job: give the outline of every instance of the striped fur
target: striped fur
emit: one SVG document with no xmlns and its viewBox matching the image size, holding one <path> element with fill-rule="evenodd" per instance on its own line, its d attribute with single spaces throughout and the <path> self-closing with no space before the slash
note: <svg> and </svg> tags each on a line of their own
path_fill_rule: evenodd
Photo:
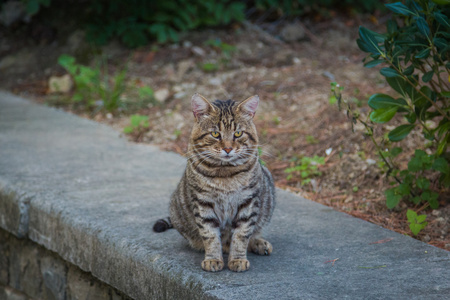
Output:
<svg viewBox="0 0 450 300">
<path fill-rule="evenodd" d="M 192 99 L 192 106 L 196 121 L 192 130 L 188 151 L 188 160 L 185 172 L 171 199 L 170 206 L 170 220 L 168 224 L 173 225 L 189 242 L 193 248 L 206 251 L 202 267 L 206 271 L 220 271 L 224 265 L 222 253 L 229 253 L 228 268 L 234 271 L 246 271 L 250 265 L 247 259 L 247 249 L 261 255 L 269 255 L 272 251 L 272 245 L 261 237 L 261 231 L 270 220 L 275 206 L 275 192 L 273 180 L 269 171 L 260 164 L 258 156 L 258 136 L 252 120 L 259 102 L 258 96 L 251 97 L 239 103 L 231 100 L 223 101 L 217 100 L 211 103 L 197 93 Z M 162 228 L 165 224 L 161 223 Z"/>
</svg>

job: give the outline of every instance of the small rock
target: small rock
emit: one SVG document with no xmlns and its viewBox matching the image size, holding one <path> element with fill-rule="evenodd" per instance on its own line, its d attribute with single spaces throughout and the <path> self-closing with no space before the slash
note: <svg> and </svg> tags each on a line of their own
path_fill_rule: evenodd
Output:
<svg viewBox="0 0 450 300">
<path fill-rule="evenodd" d="M 167 88 L 163 88 L 161 89 L 157 89 L 159 90 L 155 91 L 154 96 L 157 101 L 161 103 L 165 102 L 169 97 L 170 93 L 168 89 Z"/>
<path fill-rule="evenodd" d="M 282 28 L 280 34 L 280 36 L 284 41 L 289 42 L 293 42 L 304 39 L 306 36 L 305 32 L 302 26 L 298 24 L 288 24 Z"/>
<path fill-rule="evenodd" d="M 335 76 L 331 73 L 329 71 L 325 71 L 321 74 L 324 76 L 328 78 L 329 80 L 334 81 L 335 81 Z"/>
<path fill-rule="evenodd" d="M 183 98 L 187 96 L 186 92 L 180 91 L 182 92 L 177 92 L 174 96 L 175 99 L 179 99 Z"/>
<path fill-rule="evenodd" d="M 450 249 L 450 242 L 449 244 L 445 244 L 445 248 L 448 249 Z"/>
<path fill-rule="evenodd" d="M 368 158 L 367 160 L 366 158 L 366 163 L 369 165 L 375 165 L 376 164 L 376 160 L 375 160 Z"/>
<path fill-rule="evenodd" d="M 222 80 L 220 78 L 214 77 L 215 78 L 211 78 L 209 81 L 210 84 L 213 85 L 220 85 L 222 84 Z"/>
<path fill-rule="evenodd" d="M 6 1 L 0 8 L 0 23 L 8 27 L 12 24 L 27 17 L 26 7 L 25 6 L 24 1 Z M 25 21 L 29 21 L 29 18 Z"/>
<path fill-rule="evenodd" d="M 299 58 L 295 57 L 292 59 L 294 64 L 301 64 L 301 60 Z"/>
<path fill-rule="evenodd" d="M 437 210 L 433 210 L 432 213 L 432 215 L 437 216 L 437 217 L 441 215 L 441 211 Z"/>
<path fill-rule="evenodd" d="M 422 238 L 422 241 L 428 243 L 431 239 L 431 238 L 428 234 L 426 235 Z"/>
<path fill-rule="evenodd" d="M 312 188 L 315 193 L 318 192 L 318 184 L 316 180 L 315 179 L 311 179 L 310 183 L 312 187 Z"/>
<path fill-rule="evenodd" d="M 181 79 L 194 65 L 194 64 L 193 60 L 187 59 L 189 60 L 183 60 L 178 63 L 177 68 L 177 75 L 178 79 Z"/>
<path fill-rule="evenodd" d="M 442 217 L 437 217 L 435 221 L 441 224 L 443 224 L 447 223 L 447 220 Z"/>
<path fill-rule="evenodd" d="M 201 48 L 197 46 L 193 46 L 191 49 L 191 50 L 195 55 L 200 56 L 202 57 L 206 55 L 206 52 Z"/>
<path fill-rule="evenodd" d="M 73 87 L 73 82 L 71 76 L 68 74 L 66 74 L 62 76 L 51 76 L 49 79 L 49 93 L 66 93 L 70 91 Z"/>
<path fill-rule="evenodd" d="M 192 42 L 191 42 L 187 40 L 182 42 L 184 43 L 182 44 L 184 48 L 191 48 L 193 46 Z"/>
</svg>

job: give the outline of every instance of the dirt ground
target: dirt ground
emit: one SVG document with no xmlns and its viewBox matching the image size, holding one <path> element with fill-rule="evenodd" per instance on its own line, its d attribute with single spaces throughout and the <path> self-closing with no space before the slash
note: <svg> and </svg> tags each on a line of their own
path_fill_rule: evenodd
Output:
<svg viewBox="0 0 450 300">
<path fill-rule="evenodd" d="M 253 25 L 249 23 L 225 29 L 205 30 L 184 35 L 180 43 L 161 46 L 152 45 L 135 50 L 127 50 L 114 41 L 100 51 L 109 58 L 111 72 L 127 63 L 129 83 L 135 88 L 146 85 L 153 89 L 158 99 L 154 104 L 141 109 L 136 113 L 149 116 L 150 128 L 141 135 L 129 137 L 137 142 L 157 144 L 163 149 L 185 154 L 193 117 L 190 108 L 190 98 L 196 91 L 210 99 L 229 99 L 242 100 L 256 93 L 262 99 L 255 120 L 259 133 L 263 160 L 271 171 L 278 187 L 297 193 L 302 196 L 395 231 L 412 236 L 405 216 L 408 208 L 427 215 L 428 226 L 415 238 L 450 251 L 450 204 L 448 191 L 440 191 L 440 209 L 432 210 L 428 207 L 402 203 L 393 210 L 387 209 L 383 191 L 389 187 L 389 181 L 379 165 L 375 147 L 364 133 L 364 128 L 357 123 L 352 133 L 352 125 L 344 109 L 340 111 L 336 104 L 330 104 L 330 82 L 336 81 L 345 88 L 342 97 L 365 116 L 369 111 L 366 100 L 374 93 L 393 93 L 377 70 L 364 68 L 361 62 L 365 55 L 356 47 L 358 25 L 383 30 L 384 24 L 374 24 L 374 17 L 360 18 L 336 17 L 331 20 L 312 22 L 306 20 Z M 64 52 L 82 57 L 91 48 L 83 42 L 81 31 L 71 34 L 64 41 L 30 40 L 14 37 L 3 29 L 0 34 L 0 87 L 47 104 L 55 104 L 55 99 L 68 96 L 49 94 L 48 80 L 51 75 L 64 75 L 64 70 L 56 64 L 56 58 Z M 129 123 L 129 112 L 120 112 L 112 114 L 100 113 L 94 115 L 65 106 L 64 108 L 78 114 L 107 124 L 122 132 Z M 300 173 L 287 174 L 285 170 L 295 165 L 301 157 L 324 157 L 324 165 L 318 165 L 317 175 L 311 170 L 303 180 Z M 425 143 L 418 130 L 401 144 L 405 150 Z M 375 125 L 375 134 L 380 137 L 396 125 L 394 119 L 384 128 Z M 400 162 L 404 166 L 413 150 L 406 150 Z M 229 54 L 219 43 L 225 43 L 233 46 Z"/>
</svg>

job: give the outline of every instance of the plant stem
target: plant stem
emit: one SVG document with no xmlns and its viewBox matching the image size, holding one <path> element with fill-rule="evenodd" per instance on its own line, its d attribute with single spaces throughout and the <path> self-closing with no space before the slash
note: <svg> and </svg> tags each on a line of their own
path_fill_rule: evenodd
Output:
<svg viewBox="0 0 450 300">
<path fill-rule="evenodd" d="M 400 72 L 400 71 L 392 62 L 388 60 L 388 61 L 393 68 L 409 83 L 412 87 L 426 99 L 430 102 L 443 117 L 449 120 L 450 120 L 450 117 L 443 111 L 442 111 L 440 107 L 426 95 L 412 83 L 407 76 Z"/>
</svg>

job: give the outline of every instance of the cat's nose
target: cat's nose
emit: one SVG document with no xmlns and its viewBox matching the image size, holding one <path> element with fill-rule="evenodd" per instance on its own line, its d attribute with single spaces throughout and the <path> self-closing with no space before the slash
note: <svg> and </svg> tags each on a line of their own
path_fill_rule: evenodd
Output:
<svg viewBox="0 0 450 300">
<path fill-rule="evenodd" d="M 231 147 L 226 147 L 228 148 L 223 148 L 223 149 L 228 155 L 233 149 Z"/>
</svg>

